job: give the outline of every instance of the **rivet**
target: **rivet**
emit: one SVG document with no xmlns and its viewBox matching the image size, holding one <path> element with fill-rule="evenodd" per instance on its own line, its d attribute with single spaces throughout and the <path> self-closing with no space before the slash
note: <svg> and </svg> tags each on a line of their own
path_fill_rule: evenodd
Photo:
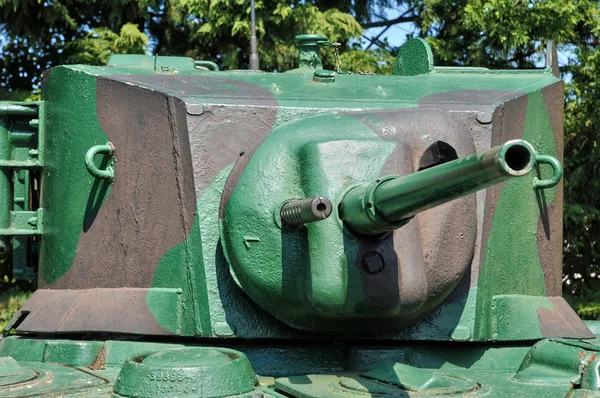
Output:
<svg viewBox="0 0 600 398">
<path fill-rule="evenodd" d="M 380 273 L 385 267 L 385 262 L 383 256 L 377 252 L 374 251 L 365 253 L 361 260 L 361 264 L 364 271 L 372 275 Z"/>
<path fill-rule="evenodd" d="M 199 104 L 187 104 L 186 109 L 187 113 L 191 115 L 199 115 L 203 114 L 204 110 L 203 106 Z"/>
<path fill-rule="evenodd" d="M 492 121 L 492 114 L 489 112 L 479 112 L 476 116 L 477 121 L 478 121 L 482 124 L 490 124 Z"/>
<path fill-rule="evenodd" d="M 450 330 L 449 336 L 452 340 L 457 341 L 468 341 L 471 337 L 471 332 L 469 328 L 461 325 L 458 325 L 456 328 L 451 331 Z"/>
</svg>

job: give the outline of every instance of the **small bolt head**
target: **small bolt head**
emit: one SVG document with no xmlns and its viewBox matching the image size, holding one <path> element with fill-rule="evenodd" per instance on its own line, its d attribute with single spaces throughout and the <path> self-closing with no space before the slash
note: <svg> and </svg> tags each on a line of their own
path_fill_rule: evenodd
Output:
<svg viewBox="0 0 600 398">
<path fill-rule="evenodd" d="M 488 112 L 479 112 L 476 116 L 477 121 L 482 124 L 488 124 L 492 123 L 493 118 L 492 113 Z"/>
<path fill-rule="evenodd" d="M 372 275 L 378 274 L 383 270 L 385 266 L 385 262 L 383 257 L 380 253 L 373 251 L 365 253 L 361 260 L 361 265 L 364 271 Z"/>
</svg>

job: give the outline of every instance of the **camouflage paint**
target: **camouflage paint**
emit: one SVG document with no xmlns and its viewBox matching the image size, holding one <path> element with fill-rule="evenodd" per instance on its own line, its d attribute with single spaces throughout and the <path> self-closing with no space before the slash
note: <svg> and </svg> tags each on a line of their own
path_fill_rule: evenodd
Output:
<svg viewBox="0 0 600 398">
<path fill-rule="evenodd" d="M 516 179 L 505 182 L 495 207 L 493 219 L 479 276 L 476 323 L 475 333 L 479 339 L 490 340 L 509 338 L 522 339 L 530 339 L 543 337 L 536 318 L 521 316 L 513 311 L 494 310 L 494 297 L 502 295 L 546 296 L 544 273 L 538 252 L 538 220 L 540 216 L 539 191 L 534 189 L 531 179 Z M 538 153 L 557 156 L 557 144 L 547 110 L 541 92 L 537 91 L 528 95 L 524 124 L 521 137 L 534 145 Z M 522 326 L 511 330 L 505 330 L 507 334 L 501 335 L 496 328 L 494 316 L 501 318 L 515 315 L 512 321 Z M 552 203 L 557 188 L 543 190 L 546 203 Z M 550 302 L 546 299 L 541 308 L 553 309 Z M 511 129 L 510 133 L 517 135 L 519 130 Z M 527 299 L 523 297 L 523 302 L 514 306 L 524 305 Z M 502 141 L 509 137 L 501 137 Z M 508 256 L 507 248 L 511 248 Z"/>
<path fill-rule="evenodd" d="M 276 228 L 273 210 L 288 199 L 322 194 L 331 199 L 335 209 L 348 187 L 373 180 L 387 173 L 409 174 L 418 167 L 421 153 L 429 143 L 420 137 L 432 133 L 438 138 L 450 143 L 464 156 L 473 152 L 472 142 L 462 132 L 464 127 L 447 113 L 430 110 L 400 110 L 332 116 L 315 116 L 277 128 L 260 147 L 246 166 L 228 202 L 223 216 L 222 239 L 237 281 L 251 297 L 275 316 L 297 327 L 343 330 L 372 329 L 393 329 L 408 318 L 420 317 L 450 293 L 470 263 L 474 234 L 474 200 L 465 198 L 418 219 L 388 236 L 366 240 L 341 227 L 336 208 L 331 218 L 299 229 Z M 379 275 L 369 275 L 361 266 L 362 255 L 372 251 L 382 252 L 388 264 Z M 465 247 L 442 256 L 436 255 L 438 245 L 452 245 Z M 436 227 L 437 223 L 452 224 L 455 232 L 450 236 Z M 330 312 L 326 314 L 314 309 L 326 306 Z M 427 236 L 424 247 L 417 236 Z M 255 239 L 251 245 L 244 240 L 249 236 Z M 345 152 L 344 158 L 334 155 Z M 313 253 L 305 258 L 301 253 Z"/>
<path fill-rule="evenodd" d="M 153 99 L 163 104 L 154 113 L 162 115 L 156 120 L 172 120 L 170 125 L 157 128 L 157 156 L 169 154 L 176 162 L 174 178 L 167 176 L 156 181 L 150 172 L 138 181 L 137 187 L 151 187 L 152 196 L 177 193 L 183 196 L 157 202 L 179 204 L 173 215 L 154 207 L 144 222 L 158 216 L 157 229 L 129 231 L 120 247 L 107 231 L 118 229 L 119 221 L 114 215 L 120 204 L 135 201 L 136 195 L 114 195 L 116 184 L 100 210 L 105 215 L 96 219 L 94 228 L 109 240 L 99 245 L 88 231 L 80 231 L 76 238 L 88 236 L 86 245 L 80 245 L 73 266 L 57 264 L 57 275 L 70 274 L 45 287 L 62 290 L 68 287 L 85 291 L 90 302 L 96 297 L 91 284 L 113 289 L 148 289 L 146 300 L 155 319 L 154 323 L 141 323 L 136 332 L 159 331 L 161 326 L 174 334 L 213 337 L 309 337 L 288 327 L 264 312 L 237 287 L 230 276 L 218 235 L 216 220 L 217 201 L 222 192 L 225 202 L 232 189 L 222 190 L 230 165 L 245 151 L 243 158 L 250 159 L 261 142 L 275 128 L 318 113 L 357 113 L 364 110 L 399 109 L 409 107 L 434 107 L 449 110 L 456 114 L 489 114 L 559 81 L 547 71 L 541 72 L 488 71 L 480 69 L 439 69 L 417 76 L 357 76 L 337 75 L 335 83 L 325 85 L 312 82 L 312 73 L 271 74 L 241 71 L 218 73 L 181 69 L 176 73 L 156 73 L 150 68 L 121 66 L 111 67 L 72 66 L 63 68 L 61 79 L 69 79 L 73 76 L 86 76 L 102 87 L 115 87 L 97 106 L 98 117 L 106 124 L 116 114 L 134 132 L 141 129 L 146 116 L 140 98 Z M 447 297 L 447 302 L 420 325 L 395 332 L 382 332 L 381 336 L 397 339 L 478 339 L 473 330 L 475 298 L 480 295 L 476 287 L 479 282 L 479 266 L 475 263 L 470 277 L 463 278 L 454 292 L 441 289 L 431 296 L 429 305 L 436 307 Z M 121 145 L 132 149 L 116 157 L 116 176 L 136 167 L 124 167 L 122 161 L 144 170 L 157 165 L 141 166 L 135 149 L 144 136 L 136 140 Z M 92 244 L 94 253 L 109 253 L 110 272 L 98 273 L 101 267 L 91 267 L 89 260 Z M 173 217 L 183 221 L 173 234 L 166 230 L 155 235 Z M 358 283 L 348 287 L 358 295 L 379 293 Z M 129 104 L 121 109 L 110 102 L 112 96 L 130 98 Z M 102 127 L 108 141 L 122 133 L 107 125 Z M 463 243 L 447 240 L 429 242 L 432 248 L 441 243 L 453 246 L 471 247 Z M 247 162 L 238 162 L 231 174 L 236 178 L 243 173 Z M 136 225 L 135 217 L 125 211 L 125 225 Z M 164 136 L 176 137 L 179 147 L 161 140 Z M 62 220 L 54 219 L 51 228 L 60 229 Z M 180 181 L 177 187 L 165 186 L 164 181 Z M 71 303 L 64 302 L 62 315 L 67 315 Z M 493 216 L 494 208 L 486 208 L 485 219 Z M 147 242 L 160 242 L 164 247 L 149 247 Z M 393 169 L 392 163 L 386 161 L 385 170 Z M 135 175 L 128 175 L 126 181 L 136 181 Z M 126 240 L 134 236 L 143 240 L 132 242 Z M 81 213 L 81 206 L 72 210 L 73 214 Z M 65 240 L 77 240 L 72 235 L 65 235 Z M 170 168 L 160 166 L 155 169 L 161 172 Z M 390 118 L 392 122 L 401 124 L 403 120 Z M 116 264 L 127 264 L 121 271 Z M 431 222 L 418 221 L 425 225 L 435 225 Z M 544 282 L 556 286 L 547 277 Z M 489 235 L 487 220 L 483 225 Z M 178 316 L 169 315 L 171 308 Z M 173 147 L 179 155 L 172 156 Z"/>
<path fill-rule="evenodd" d="M 78 331 L 147 334 L 171 334 L 170 330 L 181 334 L 181 320 L 182 292 L 181 288 L 171 289 L 163 288 L 159 289 L 133 288 L 120 288 L 72 289 L 68 290 L 56 289 L 37 289 L 13 320 L 19 323 L 15 327 L 26 329 L 33 329 L 43 333 L 66 333 Z M 150 311 L 146 301 L 162 304 Z M 161 320 L 163 327 L 158 324 L 156 319 Z"/>
<path fill-rule="evenodd" d="M 82 288 L 115 288 L 128 287 L 143 288 L 150 287 L 158 263 L 167 251 L 184 240 L 191 230 L 195 216 L 196 197 L 193 187 L 193 171 L 185 121 L 186 115 L 185 106 L 181 100 L 106 79 L 101 78 L 97 80 L 96 99 L 96 113 L 102 129 L 115 148 L 115 179 L 111 186 L 111 191 L 94 219 L 84 224 L 73 263 L 65 275 L 52 284 L 52 288 L 68 288 L 76 285 Z M 122 101 L 126 101 L 129 105 L 124 107 Z"/>
<path fill-rule="evenodd" d="M 149 292 L 167 287 L 181 289 L 183 301 L 181 305 L 182 314 L 180 330 L 174 328 L 173 324 L 162 318 L 159 314 L 163 313 L 164 302 L 156 301 L 150 294 L 146 298 L 148 307 L 155 317 L 158 323 L 175 334 L 209 336 L 211 331 L 210 326 L 210 317 L 207 294 L 205 273 L 202 260 L 203 256 L 199 222 L 197 217 L 190 232 L 183 242 L 170 249 L 162 258 L 157 266 L 152 283 L 153 288 Z"/>
<path fill-rule="evenodd" d="M 68 271 L 74 260 L 81 233 L 87 223 L 95 217 L 111 190 L 111 184 L 106 181 L 93 178 L 88 172 L 84 164 L 85 153 L 94 145 L 106 144 L 108 139 L 104 133 L 96 115 L 96 77 L 82 72 L 73 72 L 70 68 L 58 67 L 44 74 L 43 85 L 43 98 L 45 105 L 46 130 L 52 132 L 45 135 L 45 166 L 43 170 L 43 189 L 42 208 L 47 209 L 45 216 L 46 227 L 40 252 L 39 285 L 42 288 L 56 281 Z M 63 84 L 67 79 L 70 84 Z"/>
</svg>

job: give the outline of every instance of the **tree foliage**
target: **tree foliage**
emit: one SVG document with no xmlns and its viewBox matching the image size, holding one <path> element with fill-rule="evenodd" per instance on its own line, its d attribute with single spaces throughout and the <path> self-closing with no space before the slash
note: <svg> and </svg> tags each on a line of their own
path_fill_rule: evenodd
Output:
<svg viewBox="0 0 600 398">
<path fill-rule="evenodd" d="M 585 44 L 576 48 L 573 55 L 575 62 L 567 68 L 571 76 L 571 81 L 566 90 L 565 151 L 565 169 L 566 173 L 565 188 L 565 205 L 564 210 L 565 230 L 564 272 L 568 282 L 567 291 L 579 297 L 584 301 L 600 301 L 600 250 L 598 246 L 600 233 L 600 93 L 597 80 L 600 73 L 600 52 L 597 47 L 597 41 L 595 37 Z"/>
<path fill-rule="evenodd" d="M 131 23 L 127 23 L 121 27 L 119 35 L 107 28 L 97 28 L 93 30 L 84 37 L 67 44 L 65 47 L 70 52 L 69 61 L 76 63 L 95 65 L 106 65 L 111 54 L 135 53 L 140 54 L 144 54 L 149 40 L 148 36 L 140 31 L 137 25 Z"/>
<path fill-rule="evenodd" d="M 95 29 L 107 29 L 118 33 L 124 25 L 131 21 L 143 31 L 146 23 L 150 18 L 149 10 L 157 4 L 151 1 L 115 0 L 0 0 L 0 38 L 5 41 L 0 54 L 0 87 L 12 90 L 30 90 L 39 87 L 41 73 L 52 66 L 70 62 L 70 58 L 80 49 L 70 44 L 84 38 Z"/>
<path fill-rule="evenodd" d="M 397 47 L 392 46 L 368 28 L 386 29 L 400 23 L 411 23 L 409 36 L 426 37 L 432 48 L 437 65 L 484 66 L 494 68 L 538 68 L 543 61 L 542 51 L 546 40 L 551 39 L 560 44 L 563 76 L 567 82 L 565 97 L 566 116 L 565 161 L 565 247 L 564 266 L 567 291 L 586 300 L 594 300 L 592 292 L 600 290 L 600 253 L 597 242 L 600 231 L 599 131 L 600 99 L 596 80 L 600 70 L 600 56 L 598 52 L 599 2 L 590 0 L 290 0 L 255 0 L 261 65 L 264 70 L 283 71 L 297 66 L 297 51 L 292 40 L 296 33 L 324 33 L 332 41 L 341 43 L 341 61 L 345 70 L 381 73 L 390 73 Z M 5 38 L 0 64 L 0 95 L 22 96 L 39 86 L 39 74 L 50 66 L 68 62 L 104 63 L 111 53 L 150 52 L 165 55 L 184 55 L 218 62 L 222 68 L 246 69 L 249 57 L 250 17 L 249 0 L 29 0 L 0 0 L 0 36 Z M 336 61 L 332 48 L 323 51 L 326 67 L 335 68 Z M 387 6 L 401 11 L 391 19 L 385 10 Z"/>
<path fill-rule="evenodd" d="M 31 295 L 30 291 L 20 289 L 18 286 L 12 286 L 4 290 L 0 290 L 0 336 L 4 331 L 4 327 L 24 304 Z"/>
</svg>

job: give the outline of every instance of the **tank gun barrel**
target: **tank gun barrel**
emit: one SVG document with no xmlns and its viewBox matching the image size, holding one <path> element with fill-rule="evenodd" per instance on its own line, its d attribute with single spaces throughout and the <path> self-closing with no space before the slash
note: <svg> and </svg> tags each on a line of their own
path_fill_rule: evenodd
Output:
<svg viewBox="0 0 600 398">
<path fill-rule="evenodd" d="M 500 146 L 404 176 L 388 176 L 373 182 L 356 186 L 346 193 L 340 205 L 340 216 L 349 228 L 355 232 L 369 235 L 383 233 L 402 226 L 418 213 L 504 181 L 510 178 L 527 175 L 535 166 L 536 152 L 528 142 L 521 140 L 512 140 Z"/>
</svg>

